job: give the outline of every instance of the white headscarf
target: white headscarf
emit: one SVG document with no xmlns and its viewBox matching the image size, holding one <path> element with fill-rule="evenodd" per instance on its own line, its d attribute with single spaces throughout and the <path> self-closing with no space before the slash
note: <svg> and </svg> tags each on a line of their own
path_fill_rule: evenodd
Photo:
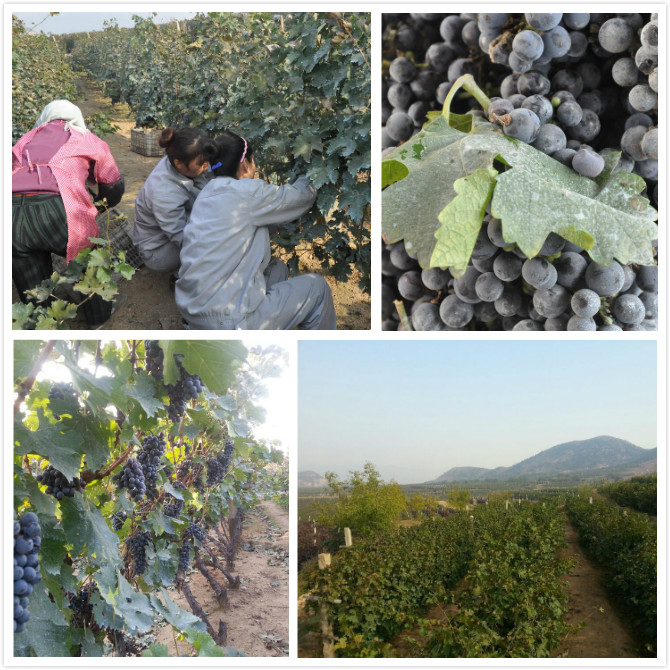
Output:
<svg viewBox="0 0 670 670">
<path fill-rule="evenodd" d="M 73 130 L 83 134 L 88 133 L 81 110 L 74 104 L 66 100 L 56 100 L 47 104 L 38 118 L 34 127 L 36 128 L 44 124 L 54 120 L 62 120 L 66 121 L 65 130 Z"/>
</svg>

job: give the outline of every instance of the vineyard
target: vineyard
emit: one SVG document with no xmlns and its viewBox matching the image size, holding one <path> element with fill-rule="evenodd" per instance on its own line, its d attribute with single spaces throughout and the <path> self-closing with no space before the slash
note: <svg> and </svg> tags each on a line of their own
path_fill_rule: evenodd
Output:
<svg viewBox="0 0 670 670">
<path fill-rule="evenodd" d="M 301 574 L 301 590 L 308 594 L 307 607 L 326 614 L 332 629 L 335 655 L 345 657 L 455 657 L 544 658 L 571 653 L 568 641 L 589 624 L 571 611 L 573 597 L 566 575 L 584 571 L 583 556 L 566 550 L 566 536 L 574 523 L 579 542 L 600 570 L 613 570 L 610 596 L 597 595 L 601 612 L 605 597 L 613 597 L 622 608 L 632 607 L 632 621 L 638 652 L 630 655 L 654 655 L 656 648 L 656 528 L 642 515 L 624 512 L 614 505 L 570 495 L 535 501 L 494 501 L 441 518 L 428 519 L 413 527 L 401 527 L 368 541 L 354 542 L 353 546 L 336 549 L 330 567 L 319 569 L 307 562 Z M 310 540 L 318 537 L 302 523 L 298 542 L 306 557 Z M 318 540 L 330 550 L 329 533 L 319 531 Z M 300 656 L 321 655 L 304 649 Z"/>
<path fill-rule="evenodd" d="M 246 656 L 249 651 L 226 644 L 230 627 L 226 613 L 237 592 L 254 576 L 240 572 L 249 562 L 240 552 L 255 551 L 244 531 L 250 524 L 266 536 L 275 532 L 266 511 L 288 505 L 288 466 L 283 453 L 253 437 L 254 427 L 262 422 L 265 410 L 259 403 L 266 380 L 279 375 L 285 364 L 285 352 L 277 347 L 246 347 L 239 341 L 125 341 L 120 343 L 92 341 L 16 342 L 14 354 L 15 403 L 14 448 L 14 656 L 168 656 L 167 640 L 173 653 L 183 656 Z M 284 551 L 267 549 L 280 567 L 288 561 L 287 544 Z"/>
<path fill-rule="evenodd" d="M 113 24 L 98 32 L 65 36 L 75 67 L 93 77 L 113 102 L 126 102 L 134 112 L 137 127 L 196 126 L 213 136 L 230 129 L 251 141 L 264 177 L 279 184 L 305 173 L 319 190 L 315 209 L 301 221 L 277 234 L 274 243 L 292 253 L 301 242 L 309 242 L 324 270 L 342 282 L 356 269 L 360 271 L 363 283 L 369 291 L 370 234 L 369 229 L 370 178 L 370 31 L 368 14 L 251 14 L 211 13 L 198 15 L 192 21 L 159 25 L 136 16 L 135 29 L 122 29 Z M 298 256 L 293 252 L 289 264 L 297 272 Z"/>
</svg>

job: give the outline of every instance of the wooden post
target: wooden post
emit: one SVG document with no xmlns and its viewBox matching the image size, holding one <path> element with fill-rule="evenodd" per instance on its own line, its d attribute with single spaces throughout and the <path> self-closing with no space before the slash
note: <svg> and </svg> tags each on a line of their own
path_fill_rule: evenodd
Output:
<svg viewBox="0 0 670 670">
<path fill-rule="evenodd" d="M 350 528 L 346 527 L 344 529 L 344 533 L 345 547 L 349 547 L 352 546 L 352 539 L 351 532 Z"/>
<path fill-rule="evenodd" d="M 323 648 L 323 658 L 334 658 L 334 638 L 332 625 L 328 620 L 328 615 L 326 603 L 321 598 L 320 603 L 321 631 Z M 331 564 L 331 555 L 328 553 L 318 554 L 318 566 L 321 570 L 329 568 Z"/>
<path fill-rule="evenodd" d="M 593 504 L 593 498 L 591 497 L 589 497 L 589 504 Z"/>
<path fill-rule="evenodd" d="M 509 500 L 506 500 L 505 503 L 505 509 L 508 510 L 509 506 Z"/>
</svg>

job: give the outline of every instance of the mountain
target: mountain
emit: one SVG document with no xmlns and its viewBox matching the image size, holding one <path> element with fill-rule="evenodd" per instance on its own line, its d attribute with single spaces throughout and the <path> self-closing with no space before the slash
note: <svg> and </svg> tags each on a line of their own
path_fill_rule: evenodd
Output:
<svg viewBox="0 0 670 670">
<path fill-rule="evenodd" d="M 560 444 L 545 450 L 510 467 L 500 467 L 493 469 L 474 467 L 457 467 L 449 470 L 428 483 L 463 481 L 477 481 L 495 479 L 513 479 L 524 477 L 567 475 L 579 474 L 592 476 L 630 470 L 632 475 L 656 471 L 657 449 L 644 449 L 624 440 L 609 436 L 600 436 L 591 439 Z"/>
<path fill-rule="evenodd" d="M 298 473 L 298 488 L 325 488 L 327 485 L 327 480 L 321 475 L 313 471 L 302 471 Z"/>
</svg>

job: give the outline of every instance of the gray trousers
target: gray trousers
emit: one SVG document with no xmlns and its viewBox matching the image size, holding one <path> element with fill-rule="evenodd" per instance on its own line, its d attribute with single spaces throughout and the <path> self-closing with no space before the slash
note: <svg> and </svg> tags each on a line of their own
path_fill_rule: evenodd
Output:
<svg viewBox="0 0 670 670">
<path fill-rule="evenodd" d="M 302 329 L 307 330 L 336 330 L 336 319 L 331 290 L 324 278 L 315 274 L 308 274 L 288 279 L 288 268 L 282 261 L 276 260 L 271 263 L 266 271 L 266 279 L 267 295 L 257 309 L 240 320 L 211 315 L 199 317 L 189 317 L 188 324 L 189 329 L 264 330 Z"/>
<path fill-rule="evenodd" d="M 162 273 L 174 273 L 178 271 L 180 266 L 180 260 L 179 258 L 180 248 L 168 240 L 164 245 L 155 249 L 147 250 L 140 250 L 140 254 L 146 266 L 151 270 Z"/>
</svg>

